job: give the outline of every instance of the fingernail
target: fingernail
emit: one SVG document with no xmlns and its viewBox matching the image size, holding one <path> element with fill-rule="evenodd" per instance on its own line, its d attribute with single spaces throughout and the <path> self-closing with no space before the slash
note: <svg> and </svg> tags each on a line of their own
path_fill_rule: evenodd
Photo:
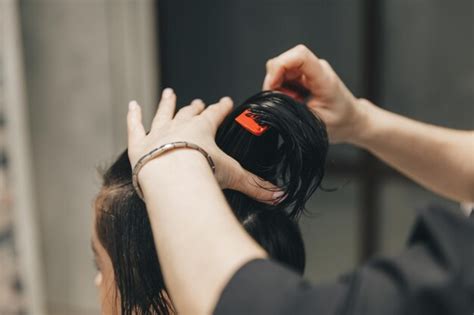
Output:
<svg viewBox="0 0 474 315">
<path fill-rule="evenodd" d="M 222 97 L 220 100 L 220 102 L 231 102 L 232 101 L 230 97 L 226 96 L 227 97 Z"/>
<path fill-rule="evenodd" d="M 171 97 L 173 94 L 173 90 L 170 88 L 165 88 L 163 91 L 162 96 L 165 98 Z"/>
<path fill-rule="evenodd" d="M 274 204 L 277 204 L 281 202 L 285 198 L 282 198 L 285 193 L 284 191 L 278 191 L 274 193 L 273 193 L 272 197 Z"/>
<path fill-rule="evenodd" d="M 134 110 L 138 107 L 138 103 L 134 100 L 133 100 L 129 102 L 129 109 L 130 111 Z"/>
</svg>

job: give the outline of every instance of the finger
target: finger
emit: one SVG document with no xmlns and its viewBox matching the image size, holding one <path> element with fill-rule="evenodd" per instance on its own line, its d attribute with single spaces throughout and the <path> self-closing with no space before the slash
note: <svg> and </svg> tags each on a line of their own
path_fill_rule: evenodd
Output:
<svg viewBox="0 0 474 315">
<path fill-rule="evenodd" d="M 327 61 L 328 60 L 323 59 L 319 59 L 320 63 L 324 73 L 335 73 L 334 69 L 332 67 Z"/>
<path fill-rule="evenodd" d="M 161 99 L 155 116 L 152 123 L 152 129 L 161 124 L 172 119 L 175 111 L 176 105 L 176 96 L 174 92 L 171 88 L 167 88 L 163 90 Z"/>
<path fill-rule="evenodd" d="M 274 89 L 282 84 L 286 80 L 293 78 L 293 79 L 303 75 L 311 82 L 317 85 L 318 81 L 324 78 L 324 71 L 319 60 L 308 48 L 303 45 L 299 45 L 268 61 L 266 66 L 267 68 L 267 74 L 265 78 L 263 87 L 265 90 Z"/>
<path fill-rule="evenodd" d="M 132 147 L 139 143 L 146 135 L 145 129 L 142 123 L 142 113 L 140 107 L 136 101 L 131 101 L 129 104 L 129 110 L 127 115 L 128 145 L 130 147 Z"/>
<path fill-rule="evenodd" d="M 199 99 L 196 99 L 192 101 L 190 105 L 186 106 L 179 110 L 175 117 L 175 119 L 188 119 L 193 117 L 199 114 L 205 109 L 205 105 L 203 101 Z"/>
<path fill-rule="evenodd" d="M 242 168 L 240 171 L 241 175 L 239 176 L 240 180 L 234 184 L 234 187 L 229 188 L 239 191 L 252 198 L 259 201 L 270 204 L 275 204 L 279 202 L 284 194 L 281 190 L 270 182 L 266 181 L 261 178 Z"/>
<path fill-rule="evenodd" d="M 226 116 L 232 111 L 233 107 L 233 103 L 232 99 L 228 97 L 223 97 L 218 103 L 208 106 L 202 114 L 212 123 L 213 127 L 217 130 L 218 126 L 222 123 Z"/>
</svg>

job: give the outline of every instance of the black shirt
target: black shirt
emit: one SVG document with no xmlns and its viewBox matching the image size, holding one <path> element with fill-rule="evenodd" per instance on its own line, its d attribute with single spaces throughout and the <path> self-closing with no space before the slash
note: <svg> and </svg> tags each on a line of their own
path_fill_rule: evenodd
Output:
<svg viewBox="0 0 474 315">
<path fill-rule="evenodd" d="M 430 315 L 474 315 L 474 215 L 470 220 L 461 214 L 435 207 L 420 211 L 406 250 L 397 257 L 373 259 L 351 275 L 345 276 L 335 283 L 324 285 L 312 285 L 293 272 L 270 260 L 254 260 L 243 266 L 232 278 L 223 291 L 215 310 L 215 315 L 238 314 L 252 315 L 271 314 L 364 315 L 399 315 L 403 314 Z"/>
</svg>

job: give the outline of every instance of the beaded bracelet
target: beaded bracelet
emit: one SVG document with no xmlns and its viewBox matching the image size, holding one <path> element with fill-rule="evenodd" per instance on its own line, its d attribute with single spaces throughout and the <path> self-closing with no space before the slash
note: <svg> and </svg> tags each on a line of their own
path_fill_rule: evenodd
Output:
<svg viewBox="0 0 474 315">
<path fill-rule="evenodd" d="M 202 148 L 195 144 L 184 141 L 179 141 L 177 142 L 173 142 L 162 145 L 152 150 L 148 153 L 141 157 L 136 164 L 133 169 L 132 176 L 132 180 L 133 186 L 137 193 L 140 198 L 144 201 L 144 197 L 138 181 L 138 174 L 144 165 L 151 160 L 169 151 L 176 149 L 183 148 L 187 148 L 196 150 L 203 154 L 207 160 L 214 174 L 215 172 L 215 164 L 210 155 Z"/>
</svg>

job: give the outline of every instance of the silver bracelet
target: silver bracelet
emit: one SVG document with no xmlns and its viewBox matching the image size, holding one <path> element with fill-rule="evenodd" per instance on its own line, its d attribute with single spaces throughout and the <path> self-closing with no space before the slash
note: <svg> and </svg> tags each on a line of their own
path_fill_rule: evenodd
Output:
<svg viewBox="0 0 474 315">
<path fill-rule="evenodd" d="M 165 144 L 152 150 L 148 153 L 141 157 L 136 164 L 133 169 L 132 176 L 132 180 L 133 186 L 139 197 L 144 201 L 144 197 L 138 181 L 138 174 L 144 165 L 151 160 L 163 154 L 168 151 L 181 148 L 187 148 L 196 150 L 203 154 L 207 160 L 214 174 L 215 172 L 215 164 L 210 155 L 202 148 L 195 144 L 184 141 L 178 141 Z"/>
</svg>

